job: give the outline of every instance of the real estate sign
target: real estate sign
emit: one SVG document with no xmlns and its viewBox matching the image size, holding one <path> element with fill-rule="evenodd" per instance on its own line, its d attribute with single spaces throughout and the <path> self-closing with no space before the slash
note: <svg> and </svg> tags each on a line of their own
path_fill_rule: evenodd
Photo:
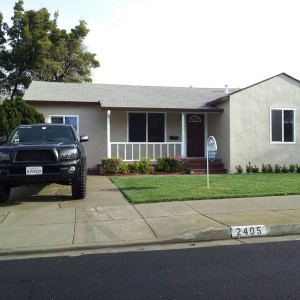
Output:
<svg viewBox="0 0 300 300">
<path fill-rule="evenodd" d="M 217 144 L 215 138 L 212 136 L 210 136 L 207 141 L 207 186 L 209 189 L 209 161 L 212 162 L 214 162 L 216 158 L 217 154 Z"/>
</svg>

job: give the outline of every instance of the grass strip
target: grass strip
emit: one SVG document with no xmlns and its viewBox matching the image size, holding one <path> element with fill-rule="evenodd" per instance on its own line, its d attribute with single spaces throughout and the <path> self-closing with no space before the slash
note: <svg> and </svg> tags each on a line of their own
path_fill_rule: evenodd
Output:
<svg viewBox="0 0 300 300">
<path fill-rule="evenodd" d="M 150 203 L 172 201 L 236 198 L 270 196 L 293 195 L 300 194 L 300 173 L 280 174 L 258 173 L 256 174 L 238 174 L 210 175 L 210 188 L 207 188 L 207 176 L 203 175 L 165 175 L 161 176 L 157 175 L 153 175 L 114 177 L 109 178 L 118 187 L 129 201 L 134 204 L 143 203 Z"/>
</svg>

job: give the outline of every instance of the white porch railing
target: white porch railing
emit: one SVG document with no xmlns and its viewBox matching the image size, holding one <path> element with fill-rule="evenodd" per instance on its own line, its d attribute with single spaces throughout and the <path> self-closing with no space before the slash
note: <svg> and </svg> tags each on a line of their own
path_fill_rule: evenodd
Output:
<svg viewBox="0 0 300 300">
<path fill-rule="evenodd" d="M 182 142 L 176 142 L 154 143 L 141 143 L 137 142 L 133 143 L 133 142 L 129 143 L 123 142 L 110 142 L 110 149 L 111 157 L 115 157 L 120 158 L 125 161 L 138 161 L 143 157 L 147 157 L 151 159 L 149 160 L 155 161 L 157 157 L 174 156 L 182 156 Z"/>
</svg>

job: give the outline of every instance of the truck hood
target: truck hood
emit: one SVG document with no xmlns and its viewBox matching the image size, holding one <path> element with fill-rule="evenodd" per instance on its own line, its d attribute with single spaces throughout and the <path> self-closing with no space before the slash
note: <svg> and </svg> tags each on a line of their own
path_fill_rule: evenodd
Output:
<svg viewBox="0 0 300 300">
<path fill-rule="evenodd" d="M 17 144 L 8 143 L 1 146 L 0 147 L 0 151 L 6 150 L 10 151 L 19 150 L 24 150 L 31 149 L 29 150 L 44 149 L 50 149 L 57 148 L 55 149 L 68 148 L 75 148 L 74 142 L 70 141 L 44 141 L 43 143 L 39 142 L 40 143 L 32 142 L 25 142 Z"/>
</svg>

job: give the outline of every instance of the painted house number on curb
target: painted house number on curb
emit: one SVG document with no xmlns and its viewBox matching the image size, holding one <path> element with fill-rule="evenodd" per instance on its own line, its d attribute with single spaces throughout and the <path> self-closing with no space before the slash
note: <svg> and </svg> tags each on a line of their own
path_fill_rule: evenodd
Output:
<svg viewBox="0 0 300 300">
<path fill-rule="evenodd" d="M 231 237 L 234 238 L 243 237 L 247 237 L 262 236 L 267 234 L 267 230 L 265 225 L 252 225 L 248 226 L 240 226 L 230 227 L 231 231 Z"/>
</svg>

